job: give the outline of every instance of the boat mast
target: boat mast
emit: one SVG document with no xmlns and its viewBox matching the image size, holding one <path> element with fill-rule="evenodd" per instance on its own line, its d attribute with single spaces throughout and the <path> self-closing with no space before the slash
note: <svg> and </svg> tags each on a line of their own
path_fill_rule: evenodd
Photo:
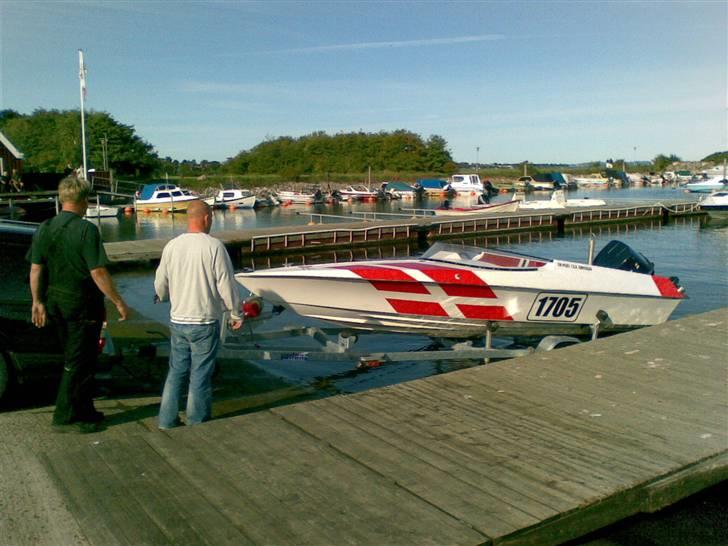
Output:
<svg viewBox="0 0 728 546">
<path fill-rule="evenodd" d="M 83 172 L 83 177 L 86 181 L 88 172 L 87 165 L 86 138 L 85 133 L 85 108 L 84 104 L 86 92 L 86 70 L 83 55 L 83 50 L 79 48 L 79 69 L 80 91 L 81 128 L 82 144 Z"/>
</svg>

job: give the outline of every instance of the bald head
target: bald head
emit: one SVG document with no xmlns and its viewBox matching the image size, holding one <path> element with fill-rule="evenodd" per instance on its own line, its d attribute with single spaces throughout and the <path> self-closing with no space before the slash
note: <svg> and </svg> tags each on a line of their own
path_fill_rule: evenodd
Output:
<svg viewBox="0 0 728 546">
<path fill-rule="evenodd" d="M 188 232 L 202 232 L 209 233 L 212 223 L 212 217 L 211 210 L 208 204 L 201 200 L 194 200 L 189 203 L 187 210 Z"/>
</svg>

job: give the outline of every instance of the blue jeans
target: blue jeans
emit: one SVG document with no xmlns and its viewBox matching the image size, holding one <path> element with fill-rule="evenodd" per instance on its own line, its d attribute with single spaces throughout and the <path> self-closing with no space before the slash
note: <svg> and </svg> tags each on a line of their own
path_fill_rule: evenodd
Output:
<svg viewBox="0 0 728 546">
<path fill-rule="evenodd" d="M 168 373 L 163 391 L 159 415 L 159 428 L 164 429 L 172 428 L 180 424 L 178 415 L 182 390 L 186 387 L 189 379 L 186 408 L 186 421 L 188 425 L 198 424 L 211 419 L 212 393 L 212 377 L 215 366 L 215 361 L 220 339 L 220 328 L 219 321 L 208 325 L 170 324 L 171 344 Z"/>
</svg>

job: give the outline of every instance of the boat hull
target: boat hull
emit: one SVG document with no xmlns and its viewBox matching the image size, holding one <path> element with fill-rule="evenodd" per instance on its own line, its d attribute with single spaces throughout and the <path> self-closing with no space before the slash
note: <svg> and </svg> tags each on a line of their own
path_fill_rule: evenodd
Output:
<svg viewBox="0 0 728 546">
<path fill-rule="evenodd" d="M 138 212 L 186 212 L 188 207 L 191 202 L 200 200 L 196 197 L 192 197 L 188 199 L 181 198 L 173 201 L 168 200 L 164 201 L 147 201 L 137 200 L 135 205 Z"/>
<path fill-rule="evenodd" d="M 483 335 L 489 328 L 504 336 L 559 333 L 588 336 L 593 325 L 601 321 L 600 331 L 617 332 L 665 322 L 683 297 L 669 279 L 567 262 L 531 262 L 539 267 L 522 269 L 506 268 L 475 270 L 471 268 L 428 263 L 422 260 L 385 262 L 367 262 L 284 268 L 236 275 L 237 281 L 253 293 L 274 304 L 282 305 L 303 316 L 323 320 L 354 329 L 420 334 L 434 337 L 455 338 L 471 338 Z M 608 293 L 604 286 L 631 286 L 629 293 Z"/>
<path fill-rule="evenodd" d="M 519 201 L 507 201 L 509 202 L 498 203 L 490 205 L 478 205 L 471 207 L 463 208 L 433 209 L 436 216 L 454 216 L 463 215 L 484 214 L 512 212 L 516 212 L 519 207 Z"/>
</svg>

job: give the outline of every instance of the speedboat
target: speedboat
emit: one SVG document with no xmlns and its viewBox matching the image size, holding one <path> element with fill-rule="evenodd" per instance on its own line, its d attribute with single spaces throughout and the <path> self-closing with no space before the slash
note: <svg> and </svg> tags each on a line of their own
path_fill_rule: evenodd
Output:
<svg viewBox="0 0 728 546">
<path fill-rule="evenodd" d="M 256 196 L 248 190 L 234 189 L 229 189 L 227 190 L 219 190 L 214 196 L 203 199 L 207 204 L 215 208 L 254 208 L 256 203 Z"/>
<path fill-rule="evenodd" d="M 685 187 L 689 192 L 696 193 L 710 193 L 728 188 L 728 178 L 721 176 L 715 176 L 706 180 L 686 184 Z"/>
<path fill-rule="evenodd" d="M 180 188 L 174 184 L 164 183 L 144 185 L 138 194 L 134 204 L 137 211 L 148 212 L 185 212 L 190 202 L 199 200 L 199 197 L 188 190 Z"/>
<path fill-rule="evenodd" d="M 706 196 L 699 201 L 700 207 L 703 210 L 714 216 L 724 216 L 728 215 L 728 190 L 726 191 L 718 191 Z"/>
<path fill-rule="evenodd" d="M 487 214 L 499 212 L 514 212 L 518 210 L 519 205 L 518 201 L 508 201 L 492 204 L 472 205 L 468 207 L 440 207 L 432 210 L 436 216 L 468 215 L 477 214 Z"/>
<path fill-rule="evenodd" d="M 343 198 L 349 200 L 373 201 L 377 200 L 377 191 L 371 189 L 363 185 L 353 185 L 339 190 L 339 192 Z"/>
<path fill-rule="evenodd" d="M 303 316 L 330 322 L 353 329 L 420 334 L 444 338 L 473 338 L 497 329 L 497 336 L 554 334 L 589 335 L 596 327 L 602 332 L 618 332 L 665 322 L 685 296 L 676 279 L 654 275 L 654 264 L 620 241 L 612 241 L 604 247 L 591 265 L 537 257 L 498 250 L 436 243 L 422 257 L 287 267 L 235 274 L 236 280 L 253 294 L 272 304 L 284 306 Z"/>
</svg>

